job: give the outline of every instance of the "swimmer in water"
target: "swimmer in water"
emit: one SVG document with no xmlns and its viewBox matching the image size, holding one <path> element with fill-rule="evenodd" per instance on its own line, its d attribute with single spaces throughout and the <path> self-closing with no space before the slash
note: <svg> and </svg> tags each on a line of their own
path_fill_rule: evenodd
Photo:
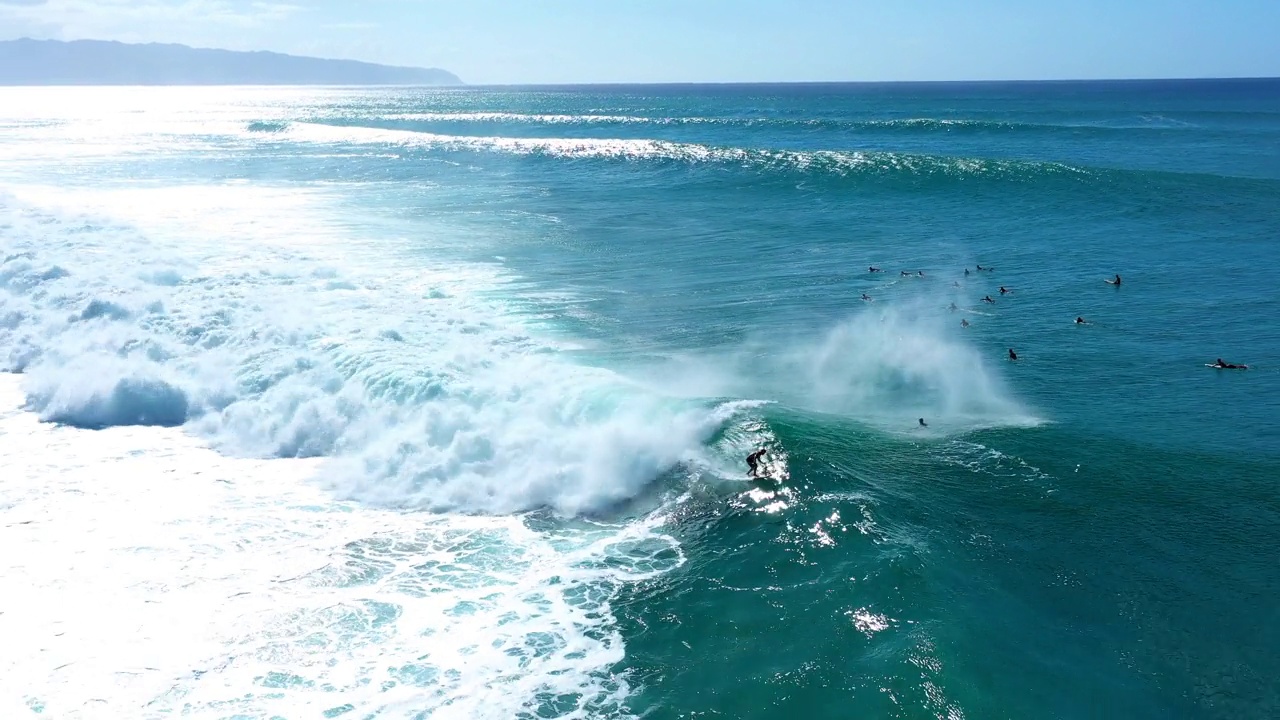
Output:
<svg viewBox="0 0 1280 720">
<path fill-rule="evenodd" d="M 988 295 L 981 300 L 984 302 L 990 303 L 991 304 L 995 304 L 995 301 Z"/>
<path fill-rule="evenodd" d="M 959 281 L 954 281 L 953 283 L 953 287 L 959 288 L 962 286 L 957 282 Z"/>
<path fill-rule="evenodd" d="M 870 266 L 869 268 L 869 272 L 875 273 L 880 272 L 884 272 L 879 268 L 874 266 Z"/>
<path fill-rule="evenodd" d="M 1015 351 L 1011 347 L 1008 352 L 1009 359 L 1012 361 L 1018 360 L 1018 357 Z"/>
<path fill-rule="evenodd" d="M 979 271 L 983 271 L 983 268 L 980 264 L 976 266 L 976 269 Z"/>
<path fill-rule="evenodd" d="M 861 300 L 866 301 L 871 301 L 874 299 L 865 293 L 862 293 L 861 298 Z"/>
<path fill-rule="evenodd" d="M 1007 289 L 1003 286 L 1002 285 L 999 289 L 999 293 L 1002 295 L 1008 294 L 1009 293 L 1013 291 Z"/>
<path fill-rule="evenodd" d="M 918 422 L 918 423 L 920 427 L 927 428 L 928 426 L 924 419 L 919 417 Z"/>
<path fill-rule="evenodd" d="M 1075 324 L 1089 324 L 1088 322 L 1081 317 L 1077 317 L 1075 320 Z"/>
<path fill-rule="evenodd" d="M 910 274 L 909 272 L 904 270 L 905 271 L 900 271 L 900 276 L 904 277 L 908 277 L 911 276 L 911 272 Z"/>
<path fill-rule="evenodd" d="M 1107 283 L 1112 284 L 1116 286 L 1120 286 L 1122 281 L 1120 275 L 1116 274 L 1113 280 L 1106 280 Z"/>
<path fill-rule="evenodd" d="M 956 303 L 952 303 L 948 306 L 949 311 L 954 312 L 958 310 L 958 307 L 954 304 Z"/>
<path fill-rule="evenodd" d="M 917 274 L 919 277 L 923 277 L 926 275 L 922 272 L 924 271 L 918 271 Z"/>
<path fill-rule="evenodd" d="M 748 473 L 749 477 L 759 477 L 759 463 L 761 458 L 766 454 L 767 450 L 765 448 L 761 448 L 747 456 L 746 461 L 750 469 Z"/>
<path fill-rule="evenodd" d="M 961 327 L 963 328 L 967 328 L 971 325 L 970 324 L 967 320 L 968 319 L 962 319 L 961 323 Z"/>
<path fill-rule="evenodd" d="M 970 272 L 968 268 L 966 267 L 964 270 L 964 274 L 967 278 L 970 274 Z"/>
</svg>

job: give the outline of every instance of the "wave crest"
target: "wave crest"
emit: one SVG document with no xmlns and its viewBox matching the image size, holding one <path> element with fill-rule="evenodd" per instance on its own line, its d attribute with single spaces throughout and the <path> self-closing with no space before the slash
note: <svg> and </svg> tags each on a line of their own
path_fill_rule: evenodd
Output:
<svg viewBox="0 0 1280 720">
<path fill-rule="evenodd" d="M 998 159 L 969 158 L 876 151 L 836 150 L 803 151 L 725 147 L 650 139 L 611 139 L 482 137 L 447 135 L 400 130 L 293 122 L 283 136 L 296 141 L 324 144 L 386 145 L 442 152 L 488 152 L 569 159 L 596 159 L 669 162 L 688 165 L 711 164 L 740 167 L 761 172 L 786 172 L 847 177 L 922 177 L 985 178 L 1013 181 L 1027 181 L 1050 177 L 1083 180 L 1093 176 L 1092 171 L 1063 163 Z"/>
<path fill-rule="evenodd" d="M 0 206 L 6 247 L 27 254 L 5 265 L 0 343 L 10 369 L 23 370 L 30 401 L 44 419 L 95 428 L 117 425 L 186 425 L 233 454 L 282 457 L 328 456 L 323 478 L 342 497 L 389 505 L 488 513 L 547 508 L 566 514 L 591 513 L 634 498 L 667 471 L 702 452 L 704 442 L 733 415 L 733 407 L 674 399 L 640 388 L 608 370 L 571 364 L 549 343 L 531 335 L 502 306 L 475 293 L 502 281 L 490 270 L 455 265 L 407 270 L 379 267 L 375 278 L 354 267 L 332 270 L 263 243 L 222 250 L 226 265 L 207 259 L 197 274 L 177 278 L 169 249 L 145 237 L 101 237 L 101 233 L 127 232 L 116 227 L 87 233 L 44 213 Z M 181 238 L 183 254 L 202 242 L 197 228 L 154 236 Z M 105 260 L 94 249 L 105 243 L 130 246 L 130 254 Z M 42 272 L 50 255 L 68 271 L 62 276 Z M 296 222 L 314 222 L 314 209 L 303 205 Z M 251 258 L 257 272 L 244 272 L 236 252 Z M 352 293 L 375 284 L 397 292 Z"/>
</svg>

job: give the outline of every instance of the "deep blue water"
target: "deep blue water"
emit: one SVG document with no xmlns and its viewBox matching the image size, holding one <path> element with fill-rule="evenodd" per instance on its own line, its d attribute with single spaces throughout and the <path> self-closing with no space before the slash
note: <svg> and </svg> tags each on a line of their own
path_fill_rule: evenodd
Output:
<svg viewBox="0 0 1280 720">
<path fill-rule="evenodd" d="M 338 385 L 365 387 L 348 401 L 424 408 L 423 455 L 452 452 L 456 420 L 436 406 L 464 391 L 484 461 L 418 469 L 412 461 L 366 464 L 362 490 L 383 483 L 408 506 L 438 512 L 527 513 L 530 523 L 639 522 L 660 507 L 662 532 L 676 541 L 683 563 L 618 587 L 609 607 L 626 653 L 600 672 L 629 679 L 631 692 L 620 707 L 539 695 L 529 712 L 648 713 L 648 717 L 1069 718 L 1272 718 L 1280 713 L 1280 254 L 1280 80 L 392 89 L 244 93 L 224 126 L 184 130 L 183 140 L 69 162 L 29 157 L 4 182 L 141 187 L 226 185 L 324 192 L 324 205 L 348 239 L 335 245 L 385 281 L 365 286 L 360 307 L 389 312 L 423 292 L 403 279 L 417 268 L 492 268 L 503 280 L 462 288 L 550 346 L 497 339 L 455 351 L 491 325 L 446 322 L 402 338 L 410 348 L 370 380 L 385 351 L 351 342 L 342 353 L 275 369 L 285 377 L 331 366 Z M 179 380 L 191 429 L 217 438 L 228 451 L 367 457 L 370 440 L 344 424 L 285 442 L 255 424 L 253 444 L 238 438 L 227 411 L 268 394 L 260 388 L 206 403 L 205 374 Z M 436 501 L 457 477 L 501 479 L 512 456 L 531 463 L 512 478 L 547 472 L 551 488 L 496 500 Z M 82 350 L 63 350 L 59 361 L 15 320 L 0 341 L 34 378 Z M 751 400 L 690 444 L 667 425 L 672 408 L 710 408 Z M 746 482 L 742 456 L 765 443 L 788 477 L 782 489 Z M 557 367 L 607 371 L 617 381 L 546 376 L 511 359 L 551 355 Z M 315 336 L 359 338 L 338 304 L 322 306 Z M 523 399 L 542 392 L 578 399 L 585 403 L 526 413 Z M 560 484 L 619 488 L 568 504 Z M 429 392 L 399 377 L 400 371 L 439 378 Z M 1251 366 L 1246 372 L 1205 368 L 1217 357 Z M 618 440 L 649 422 L 657 438 Z M 511 436 L 542 438 L 504 455 Z M 516 408 L 486 426 L 491 408 Z M 407 415 L 378 415 L 395 428 Z"/>
</svg>

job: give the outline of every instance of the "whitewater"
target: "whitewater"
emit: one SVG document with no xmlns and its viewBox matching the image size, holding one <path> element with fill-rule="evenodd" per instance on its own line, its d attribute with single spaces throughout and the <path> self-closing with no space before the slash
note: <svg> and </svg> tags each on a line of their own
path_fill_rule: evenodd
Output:
<svg viewBox="0 0 1280 720">
<path fill-rule="evenodd" d="M 869 88 L 460 89 L 0 88 L 0 664 L 0 717 L 676 718 L 715 710 L 736 717 L 896 717 L 1085 716 L 1063 687 L 1086 688 L 1103 715 L 1265 717 L 1272 657 L 1238 620 L 1274 578 L 1248 547 L 1272 535 L 1279 337 L 1264 319 L 1275 303 L 1237 283 L 1221 291 L 1242 316 L 1229 319 L 1180 295 L 1214 244 L 1220 281 L 1273 258 L 1254 238 L 1276 228 L 1274 150 L 1244 150 L 1275 123 L 1271 112 L 1180 107 L 1159 93 L 1141 102 L 1039 90 Z M 1207 379 L 1200 356 L 1208 346 L 1259 371 Z M 748 481 L 743 457 L 762 446 L 777 484 Z M 1243 421 L 1234 429 L 1207 428 L 1225 404 Z M 1142 374 L 1106 362 L 1116 352 L 1142 361 Z M 998 275 L 961 275 L 962 268 L 995 264 Z M 1100 283 L 1112 271 L 1126 273 L 1123 291 Z M 1210 583 L 1226 565 L 1237 580 Z"/>
</svg>

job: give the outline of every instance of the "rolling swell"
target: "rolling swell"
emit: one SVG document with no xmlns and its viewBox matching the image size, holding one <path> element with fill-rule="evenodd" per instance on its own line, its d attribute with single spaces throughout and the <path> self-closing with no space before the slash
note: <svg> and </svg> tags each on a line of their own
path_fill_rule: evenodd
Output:
<svg viewBox="0 0 1280 720">
<path fill-rule="evenodd" d="M 772 129 L 798 129 L 897 134 L 1036 134 L 1062 132 L 1108 135 L 1133 131 L 1177 131 L 1197 128 L 1196 123 L 1176 120 L 1162 115 L 1107 118 L 1090 118 L 1053 122 L 952 117 L 912 117 L 861 119 L 830 117 L 789 117 L 774 115 L 708 116 L 651 116 L 616 114 L 532 113 L 494 112 L 408 112 L 379 114 L 350 118 L 316 119 L 317 122 L 342 124 L 351 122 L 394 129 L 426 131 L 433 125 L 479 125 L 490 126 L 513 125 L 575 127 L 625 127 L 629 126 L 738 128 L 765 131 Z"/>
<path fill-rule="evenodd" d="M 389 146 L 432 153 L 494 153 L 560 160 L 605 160 L 677 166 L 702 166 L 744 170 L 764 174 L 783 174 L 806 177 L 860 178 L 894 180 L 946 179 L 957 180 L 981 179 L 1002 182 L 1035 182 L 1043 179 L 1088 180 L 1097 171 L 1063 163 L 1009 159 L 956 157 L 879 151 L 843 150 L 795 150 L 717 146 L 649 139 L 604 139 L 485 137 L 460 136 L 376 128 L 302 123 L 294 123 L 281 135 L 293 141 L 324 144 Z"/>
<path fill-rule="evenodd" d="M 1124 168 L 1033 159 L 961 156 L 877 150 L 837 149 L 801 150 L 730 146 L 640 138 L 585 138 L 477 136 L 453 135 L 359 126 L 294 122 L 260 142 L 290 142 L 331 146 L 366 146 L 399 153 L 403 158 L 499 155 L 554 163 L 573 162 L 624 162 L 655 169 L 699 169 L 740 172 L 788 183 L 872 184 L 935 189 L 988 186 L 1039 186 L 1090 189 L 1111 198 L 1118 189 L 1159 203 L 1177 193 L 1181 202 L 1196 202 L 1206 184 L 1233 193 L 1243 201 L 1270 202 L 1280 190 L 1280 181 L 1271 178 L 1228 175 L 1201 169 L 1182 172 L 1159 169 Z"/>
</svg>

